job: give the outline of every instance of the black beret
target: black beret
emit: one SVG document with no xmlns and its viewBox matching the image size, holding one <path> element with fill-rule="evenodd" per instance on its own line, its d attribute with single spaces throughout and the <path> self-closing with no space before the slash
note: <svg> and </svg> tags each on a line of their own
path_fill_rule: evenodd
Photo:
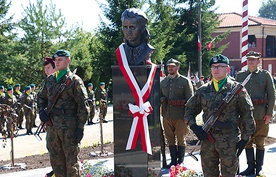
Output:
<svg viewBox="0 0 276 177">
<path fill-rule="evenodd" d="M 221 54 L 220 54 L 218 55 L 217 55 L 211 58 L 210 63 L 209 61 L 209 66 L 210 68 L 212 64 L 223 63 L 227 64 L 228 66 L 229 64 L 229 59 L 225 56 Z"/>
</svg>

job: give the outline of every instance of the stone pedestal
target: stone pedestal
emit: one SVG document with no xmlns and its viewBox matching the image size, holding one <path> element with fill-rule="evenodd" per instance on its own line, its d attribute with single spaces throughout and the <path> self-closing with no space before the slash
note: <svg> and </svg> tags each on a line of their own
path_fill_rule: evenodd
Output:
<svg viewBox="0 0 276 177">
<path fill-rule="evenodd" d="M 148 99 L 153 109 L 152 113 L 147 117 L 151 144 L 152 146 L 152 155 L 148 155 L 147 153 L 142 150 L 141 138 L 139 135 L 136 148 L 132 150 L 126 150 L 126 147 L 132 124 L 133 120 L 133 116 L 130 112 L 128 107 L 128 103 L 136 104 L 132 94 L 129 86 L 120 70 L 118 66 L 112 66 L 113 95 L 113 107 L 114 129 L 114 166 L 115 176 L 142 177 L 146 177 L 154 173 L 160 175 L 161 164 L 160 161 L 160 99 L 159 95 L 160 93 L 160 78 L 159 74 L 160 70 L 158 67 L 155 75 L 152 89 L 150 95 Z M 130 66 L 131 69 L 141 89 L 143 87 L 147 80 L 151 67 L 150 65 L 144 65 L 142 66 Z"/>
</svg>

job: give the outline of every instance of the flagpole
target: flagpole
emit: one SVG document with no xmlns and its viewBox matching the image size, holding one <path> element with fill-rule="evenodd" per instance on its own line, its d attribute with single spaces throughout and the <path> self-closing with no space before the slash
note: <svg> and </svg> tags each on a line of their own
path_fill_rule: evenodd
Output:
<svg viewBox="0 0 276 177">
<path fill-rule="evenodd" d="M 198 0 L 198 33 L 200 44 L 202 44 L 201 39 L 202 38 L 201 33 L 201 4 L 200 0 Z M 202 74 L 202 45 L 200 45 L 198 52 L 198 76 L 200 77 Z"/>
</svg>

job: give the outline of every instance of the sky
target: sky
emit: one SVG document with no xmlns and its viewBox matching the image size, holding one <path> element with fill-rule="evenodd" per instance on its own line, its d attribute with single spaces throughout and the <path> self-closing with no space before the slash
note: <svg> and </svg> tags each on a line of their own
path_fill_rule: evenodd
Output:
<svg viewBox="0 0 276 177">
<path fill-rule="evenodd" d="M 95 0 L 52 0 L 53 3 L 56 4 L 56 10 L 60 9 L 65 18 L 68 27 L 78 24 L 82 26 L 85 31 L 91 31 L 96 28 L 99 23 L 99 16 L 101 11 L 98 5 Z M 216 0 L 216 3 L 214 7 L 218 7 L 216 12 L 220 13 L 224 13 L 233 12 L 242 13 L 242 4 L 243 0 Z M 9 11 L 9 15 L 14 15 L 15 20 L 21 19 L 23 11 L 22 5 L 25 9 L 29 5 L 29 1 L 32 3 L 36 3 L 36 0 L 13 0 L 10 2 L 12 3 L 11 7 Z M 248 11 L 249 15 L 256 16 L 258 15 L 258 11 L 261 5 L 263 0 L 248 0 Z M 43 0 L 43 4 L 46 5 L 50 4 L 50 0 Z M 99 0 L 102 1 L 104 0 Z"/>
</svg>

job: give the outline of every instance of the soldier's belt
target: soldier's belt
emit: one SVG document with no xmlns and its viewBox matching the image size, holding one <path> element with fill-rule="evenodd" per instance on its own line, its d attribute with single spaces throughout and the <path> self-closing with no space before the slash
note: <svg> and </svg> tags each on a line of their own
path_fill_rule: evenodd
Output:
<svg viewBox="0 0 276 177">
<path fill-rule="evenodd" d="M 170 105 L 177 106 L 184 106 L 186 102 L 186 100 L 168 100 L 168 104 Z"/>
<path fill-rule="evenodd" d="M 268 100 L 266 99 L 253 99 L 252 101 L 254 105 L 258 105 L 267 104 L 268 102 Z"/>
<path fill-rule="evenodd" d="M 56 108 L 52 108 L 51 112 L 49 113 L 53 113 L 52 114 L 57 116 L 62 115 L 76 115 L 77 114 L 77 110 L 75 109 L 68 109 Z"/>
</svg>

